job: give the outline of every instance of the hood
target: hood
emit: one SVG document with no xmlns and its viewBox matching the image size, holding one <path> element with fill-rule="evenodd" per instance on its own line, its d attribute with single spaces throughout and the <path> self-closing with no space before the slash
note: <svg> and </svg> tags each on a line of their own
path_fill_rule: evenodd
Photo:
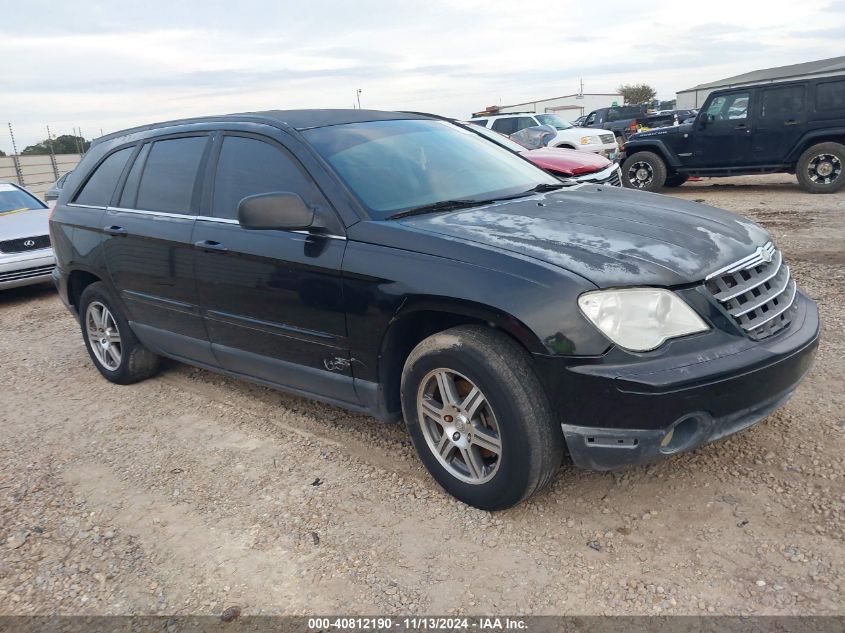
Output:
<svg viewBox="0 0 845 633">
<path fill-rule="evenodd" d="M 46 208 L 0 214 L 0 241 L 4 241 L 12 239 L 46 235 L 49 235 L 49 227 L 48 223 L 50 210 Z"/>
<path fill-rule="evenodd" d="M 690 132 L 694 124 L 690 123 L 685 124 L 673 125 L 657 128 L 651 130 L 640 132 L 630 135 L 628 140 L 632 141 L 656 137 L 671 135 L 676 135 Z"/>
<path fill-rule="evenodd" d="M 533 258 L 577 273 L 600 287 L 635 285 L 673 286 L 700 282 L 710 273 L 742 258 L 771 239 L 763 228 L 740 216 L 723 210 L 666 196 L 612 187 L 584 185 L 545 194 L 495 203 L 488 206 L 445 213 L 410 217 L 399 221 L 413 228 Z"/>
<path fill-rule="evenodd" d="M 562 148 L 546 148 L 527 150 L 520 153 L 526 158 L 541 168 L 573 176 L 601 171 L 611 164 L 609 160 L 595 153 Z"/>
</svg>

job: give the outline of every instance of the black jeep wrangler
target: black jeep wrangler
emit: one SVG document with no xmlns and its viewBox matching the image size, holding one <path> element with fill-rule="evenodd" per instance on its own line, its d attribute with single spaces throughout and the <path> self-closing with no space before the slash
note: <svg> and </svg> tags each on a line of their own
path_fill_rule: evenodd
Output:
<svg viewBox="0 0 845 633">
<path fill-rule="evenodd" d="M 674 187 L 682 185 L 690 176 L 726 176 L 765 173 L 794 173 L 803 189 L 812 193 L 833 193 L 845 186 L 845 75 L 719 90 L 710 94 L 694 122 L 633 134 L 625 143 L 621 177 L 625 186 L 654 192 L 665 186 Z"/>
</svg>

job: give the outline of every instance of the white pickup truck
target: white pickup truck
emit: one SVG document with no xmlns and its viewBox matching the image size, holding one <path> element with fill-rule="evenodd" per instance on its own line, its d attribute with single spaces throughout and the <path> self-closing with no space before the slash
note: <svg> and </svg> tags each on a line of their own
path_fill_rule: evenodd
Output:
<svg viewBox="0 0 845 633">
<path fill-rule="evenodd" d="M 556 129 L 557 134 L 548 147 L 560 147 L 592 152 L 600 154 L 612 160 L 616 157 L 618 146 L 615 136 L 612 132 L 603 129 L 575 127 L 554 114 L 525 112 L 504 114 L 472 118 L 471 122 L 491 129 L 502 134 L 509 136 L 525 128 L 543 125 L 550 125 Z"/>
</svg>

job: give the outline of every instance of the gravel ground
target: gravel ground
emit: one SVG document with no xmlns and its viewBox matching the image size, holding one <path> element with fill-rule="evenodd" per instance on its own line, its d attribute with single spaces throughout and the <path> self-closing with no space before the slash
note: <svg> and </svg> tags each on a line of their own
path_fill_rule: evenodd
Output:
<svg viewBox="0 0 845 633">
<path fill-rule="evenodd" d="M 816 365 L 790 403 L 767 420 L 734 437 L 656 465 L 615 473 L 590 473 L 564 465 L 550 490 L 517 508 L 493 514 L 466 507 L 443 493 L 421 468 L 402 425 L 382 426 L 374 420 L 175 363 L 167 363 L 157 378 L 126 388 L 102 380 L 85 354 L 77 324 L 48 287 L 18 289 L 0 294 L 0 347 L 2 390 L 0 421 L 6 440 L 0 448 L 0 614 L 210 614 L 238 604 L 245 614 L 377 613 L 654 614 L 844 614 L 845 599 L 845 413 L 843 388 L 845 257 L 845 195 L 813 196 L 800 192 L 790 176 L 728 178 L 685 185 L 672 194 L 745 213 L 771 230 L 801 285 L 820 304 L 825 328 Z"/>
</svg>

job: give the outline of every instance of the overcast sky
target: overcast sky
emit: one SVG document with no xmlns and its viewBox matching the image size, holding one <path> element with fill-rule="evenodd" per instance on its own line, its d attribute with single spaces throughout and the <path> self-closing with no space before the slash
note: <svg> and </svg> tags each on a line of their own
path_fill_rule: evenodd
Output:
<svg viewBox="0 0 845 633">
<path fill-rule="evenodd" d="M 279 108 L 352 107 L 359 87 L 364 108 L 422 110 L 461 118 L 492 104 L 508 104 L 574 93 L 583 77 L 585 92 L 612 92 L 622 82 L 647 82 L 656 88 L 661 99 L 673 98 L 676 90 L 756 69 L 843 55 L 845 0 L 806 2 L 791 0 L 709 0 L 705 3 L 652 0 L 634 3 L 611 0 L 599 2 L 465 0 L 310 0 L 259 2 L 248 0 L 152 0 L 125 2 L 118 0 L 0 0 L 0 150 L 12 151 L 6 121 L 13 124 L 19 149 L 45 138 L 48 123 L 55 134 L 69 133 L 77 125 L 88 138 L 129 126 L 185 116 Z"/>
</svg>

